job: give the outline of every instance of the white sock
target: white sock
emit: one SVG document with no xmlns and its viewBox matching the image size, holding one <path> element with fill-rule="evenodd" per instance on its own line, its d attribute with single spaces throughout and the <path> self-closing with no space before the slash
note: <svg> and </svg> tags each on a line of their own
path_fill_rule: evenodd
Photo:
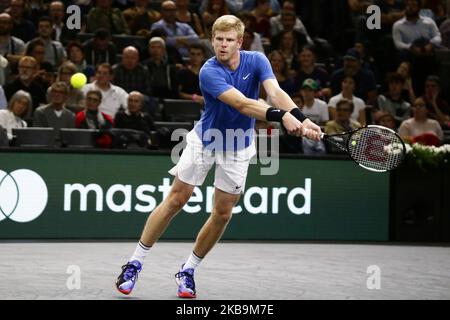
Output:
<svg viewBox="0 0 450 320">
<path fill-rule="evenodd" d="M 145 245 L 140 241 L 139 241 L 137 246 L 133 255 L 130 259 L 129 261 L 138 260 L 142 265 L 146 256 L 149 252 L 151 247 Z"/>
<path fill-rule="evenodd" d="M 194 269 L 198 266 L 203 259 L 203 258 L 198 257 L 194 252 L 192 252 L 183 267 L 183 270 L 191 268 Z"/>
</svg>

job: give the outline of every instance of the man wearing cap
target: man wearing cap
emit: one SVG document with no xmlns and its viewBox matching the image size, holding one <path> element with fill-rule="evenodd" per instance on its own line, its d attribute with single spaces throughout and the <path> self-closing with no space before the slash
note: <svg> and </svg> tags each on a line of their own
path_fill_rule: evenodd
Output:
<svg viewBox="0 0 450 320">
<path fill-rule="evenodd" d="M 303 98 L 304 102 L 302 112 L 309 118 L 314 122 L 318 124 L 325 124 L 329 120 L 329 116 L 327 104 L 323 101 L 314 97 L 319 87 L 316 81 L 308 77 L 302 84 L 301 89 L 301 94 Z"/>
<path fill-rule="evenodd" d="M 151 30 L 155 29 L 160 28 L 164 29 L 167 33 L 167 44 L 175 46 L 178 50 L 181 56 L 187 58 L 189 54 L 188 49 L 190 44 L 199 42 L 199 38 L 195 31 L 189 25 L 185 23 L 181 23 L 176 21 L 176 10 L 177 8 L 175 2 L 171 1 L 164 1 L 161 5 L 161 9 L 162 19 L 159 21 L 153 24 Z"/>
<path fill-rule="evenodd" d="M 301 89 L 301 93 L 304 102 L 301 110 L 306 116 L 316 123 L 320 125 L 324 125 L 329 119 L 328 107 L 325 102 L 319 99 L 315 98 L 316 92 L 318 91 L 319 87 L 318 83 L 314 80 L 308 77 L 302 84 Z M 302 139 L 302 148 L 304 154 L 321 154 L 325 153 L 325 146 L 322 141 L 314 141 L 310 139 Z"/>
<path fill-rule="evenodd" d="M 354 48 L 350 48 L 343 57 L 343 68 L 334 71 L 331 76 L 330 82 L 333 96 L 339 94 L 341 90 L 341 85 L 345 75 L 349 75 L 353 77 L 356 83 L 354 95 L 364 100 L 369 105 L 374 105 L 377 97 L 376 84 L 374 74 L 369 70 L 361 67 L 361 57 L 359 52 Z"/>
</svg>

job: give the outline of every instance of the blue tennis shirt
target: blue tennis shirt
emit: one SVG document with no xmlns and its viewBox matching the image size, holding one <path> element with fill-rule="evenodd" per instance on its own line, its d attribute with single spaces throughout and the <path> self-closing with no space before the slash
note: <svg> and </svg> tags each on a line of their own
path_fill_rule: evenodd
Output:
<svg viewBox="0 0 450 320">
<path fill-rule="evenodd" d="M 217 61 L 215 56 L 206 61 L 200 71 L 199 77 L 200 81 L 200 88 L 205 101 L 205 110 L 202 115 L 194 130 L 202 141 L 204 146 L 217 150 L 238 150 L 243 149 L 249 146 L 253 139 L 253 135 L 255 119 L 242 114 L 232 107 L 222 102 L 217 98 L 224 92 L 234 87 L 247 97 L 253 99 L 258 99 L 260 87 L 260 83 L 270 78 L 275 78 L 270 64 L 267 58 L 261 52 L 240 51 L 240 63 L 236 70 L 232 70 Z M 227 130 L 229 135 L 234 139 L 227 139 Z"/>
</svg>

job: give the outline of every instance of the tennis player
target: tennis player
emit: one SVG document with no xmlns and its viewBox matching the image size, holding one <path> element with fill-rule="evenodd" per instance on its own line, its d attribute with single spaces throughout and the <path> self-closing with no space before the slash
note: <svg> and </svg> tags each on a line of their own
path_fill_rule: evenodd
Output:
<svg viewBox="0 0 450 320">
<path fill-rule="evenodd" d="M 280 122 L 287 129 L 288 133 L 297 136 L 305 136 L 316 141 L 320 140 L 321 129 L 303 115 L 289 96 L 279 86 L 266 57 L 260 53 L 240 50 L 243 41 L 244 23 L 233 15 L 224 15 L 216 20 L 212 28 L 212 44 L 216 55 L 205 63 L 200 72 L 200 86 L 205 102 L 205 110 L 200 120 L 186 138 L 187 144 L 177 164 L 168 172 L 175 176 L 169 195 L 157 207 L 148 218 L 139 242 L 133 255 L 122 268 L 122 272 L 116 282 L 117 289 L 124 294 L 130 294 L 133 289 L 143 265 L 144 260 L 150 249 L 164 232 L 172 219 L 183 207 L 192 195 L 194 187 L 201 185 L 211 167 L 215 162 L 214 201 L 212 213 L 199 232 L 192 252 L 175 276 L 178 287 L 178 296 L 182 298 L 196 298 L 196 291 L 194 277 L 194 270 L 221 237 L 232 216 L 232 210 L 244 189 L 250 159 L 256 153 L 253 141 L 253 131 L 255 119 Z M 258 100 L 260 83 L 262 85 L 276 107 L 271 107 Z M 246 132 L 243 136 L 236 139 L 226 139 L 230 132 Z"/>
</svg>

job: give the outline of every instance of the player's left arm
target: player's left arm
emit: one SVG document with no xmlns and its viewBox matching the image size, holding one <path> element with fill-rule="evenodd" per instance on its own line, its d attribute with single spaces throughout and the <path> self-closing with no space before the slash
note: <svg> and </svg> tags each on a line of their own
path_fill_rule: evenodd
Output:
<svg viewBox="0 0 450 320">
<path fill-rule="evenodd" d="M 309 130 L 304 134 L 309 138 L 316 140 L 319 139 L 322 132 L 320 127 L 313 122 L 308 118 L 306 118 L 294 102 L 286 92 L 282 89 L 280 87 L 277 80 L 272 78 L 268 78 L 262 82 L 264 88 L 273 105 L 280 109 L 284 110 L 293 114 L 297 119 L 301 121 L 304 127 Z"/>
</svg>

